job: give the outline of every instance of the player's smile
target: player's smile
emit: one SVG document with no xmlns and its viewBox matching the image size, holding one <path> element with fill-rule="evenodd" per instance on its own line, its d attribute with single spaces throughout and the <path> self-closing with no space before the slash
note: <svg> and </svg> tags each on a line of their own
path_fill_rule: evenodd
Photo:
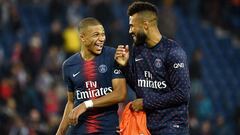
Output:
<svg viewBox="0 0 240 135">
<path fill-rule="evenodd" d="M 103 44 L 101 44 L 97 43 L 99 44 L 95 43 L 95 47 L 99 50 L 101 50 L 103 48 Z"/>
<path fill-rule="evenodd" d="M 102 50 L 104 45 L 104 42 L 99 42 L 101 43 L 95 43 L 94 46 L 95 47 L 97 52 L 100 53 L 101 53 Z"/>
</svg>

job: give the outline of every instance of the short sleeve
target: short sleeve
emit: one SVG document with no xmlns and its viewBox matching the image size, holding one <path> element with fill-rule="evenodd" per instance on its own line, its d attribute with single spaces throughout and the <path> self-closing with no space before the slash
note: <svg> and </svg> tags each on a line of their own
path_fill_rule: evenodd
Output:
<svg viewBox="0 0 240 135">
<path fill-rule="evenodd" d="M 66 87 L 67 85 L 67 88 L 69 92 L 73 92 L 74 88 L 72 83 L 68 75 L 67 66 L 66 67 L 66 63 L 65 61 L 62 65 L 62 72 L 63 80 Z"/>
<path fill-rule="evenodd" d="M 112 73 L 112 79 L 121 78 L 125 78 L 125 77 L 122 72 L 120 68 L 116 62 L 114 62 Z"/>
</svg>

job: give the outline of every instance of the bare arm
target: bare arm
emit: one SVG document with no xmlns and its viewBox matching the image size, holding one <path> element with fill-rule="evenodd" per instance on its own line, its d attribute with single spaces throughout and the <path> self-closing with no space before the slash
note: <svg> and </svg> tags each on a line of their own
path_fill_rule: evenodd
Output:
<svg viewBox="0 0 240 135">
<path fill-rule="evenodd" d="M 112 81 L 113 88 L 113 92 L 109 93 L 106 95 L 99 98 L 93 100 L 93 107 L 104 107 L 109 106 L 115 104 L 116 104 L 125 100 L 127 91 L 126 84 L 126 80 L 124 78 L 114 79 Z"/>
<path fill-rule="evenodd" d="M 95 99 L 92 100 L 93 104 L 93 107 L 104 107 L 119 103 L 120 102 L 124 101 L 126 97 L 127 90 L 126 84 L 126 80 L 123 78 L 119 78 L 117 79 L 113 79 L 112 82 L 113 88 L 113 92 L 109 93 L 106 95 L 99 98 Z M 87 109 L 84 103 L 82 103 L 76 107 L 71 111 L 69 115 L 69 119 L 71 124 L 76 125 L 78 123 L 78 119 L 80 115 L 86 111 Z"/>
<path fill-rule="evenodd" d="M 56 135 L 65 135 L 67 129 L 69 124 L 68 121 L 68 115 L 72 110 L 74 105 L 73 98 L 74 95 L 73 92 L 69 92 L 67 93 L 68 95 L 68 100 L 66 104 L 62 120 L 57 131 Z"/>
</svg>

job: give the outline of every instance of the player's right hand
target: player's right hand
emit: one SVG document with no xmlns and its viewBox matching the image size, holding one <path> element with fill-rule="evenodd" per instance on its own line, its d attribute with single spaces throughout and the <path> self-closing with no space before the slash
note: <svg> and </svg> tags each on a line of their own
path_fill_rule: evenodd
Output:
<svg viewBox="0 0 240 135">
<path fill-rule="evenodd" d="M 129 47 L 127 44 L 126 46 L 122 45 L 118 45 L 118 46 L 115 53 L 115 57 L 114 57 L 118 64 L 122 66 L 126 66 L 129 58 Z"/>
</svg>

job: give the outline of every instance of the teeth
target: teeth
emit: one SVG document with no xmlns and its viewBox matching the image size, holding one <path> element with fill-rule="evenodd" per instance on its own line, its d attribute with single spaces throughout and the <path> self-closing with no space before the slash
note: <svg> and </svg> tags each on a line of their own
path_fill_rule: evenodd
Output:
<svg viewBox="0 0 240 135">
<path fill-rule="evenodd" d="M 102 48 L 104 46 L 96 44 L 97 47 Z"/>
</svg>

